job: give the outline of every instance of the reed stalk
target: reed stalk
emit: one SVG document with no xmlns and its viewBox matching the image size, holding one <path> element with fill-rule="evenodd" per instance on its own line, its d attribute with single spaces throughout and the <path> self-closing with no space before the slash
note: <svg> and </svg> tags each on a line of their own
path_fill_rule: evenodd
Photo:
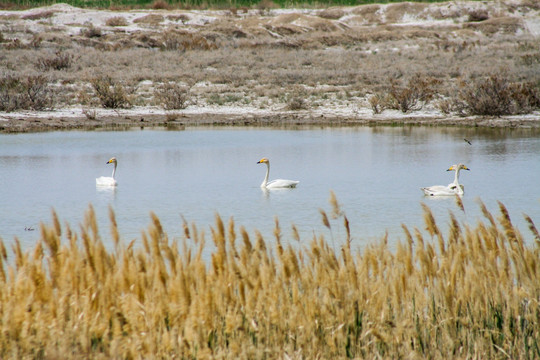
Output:
<svg viewBox="0 0 540 360">
<path fill-rule="evenodd" d="M 480 203 L 486 221 L 473 226 L 460 224 L 452 213 L 447 237 L 442 233 L 428 207 L 424 207 L 424 219 L 427 233 L 404 226 L 405 241 L 397 240 L 393 251 L 385 238 L 360 250 L 352 249 L 348 219 L 332 193 L 330 217 L 321 209 L 323 224 L 331 230 L 330 219 L 342 218 L 346 233 L 336 249 L 321 235 L 303 240 L 293 226 L 293 237 L 287 238 L 276 218 L 273 239 L 268 243 L 260 232 L 251 235 L 231 218 L 226 225 L 218 214 L 209 233 L 213 246 L 209 261 L 205 259 L 206 233 L 183 220 L 183 232 L 179 238 L 170 238 L 155 214 L 151 214 L 151 225 L 141 235 L 140 242 L 125 243 L 118 231 L 114 212 L 110 210 L 110 239 L 103 239 L 99 233 L 94 209 L 90 207 L 78 232 L 61 224 L 54 213 L 52 225 L 41 224 L 41 237 L 33 249 L 24 250 L 16 238 L 9 253 L 0 238 L 0 358 L 78 359 L 89 358 L 226 358 L 232 359 L 273 358 L 433 358 L 495 358 L 532 359 L 540 357 L 540 242 L 532 218 L 525 216 L 534 240 L 529 244 L 513 224 L 506 208 L 500 203 L 498 220 Z M 105 244 L 112 244 L 113 251 L 107 250 Z"/>
</svg>

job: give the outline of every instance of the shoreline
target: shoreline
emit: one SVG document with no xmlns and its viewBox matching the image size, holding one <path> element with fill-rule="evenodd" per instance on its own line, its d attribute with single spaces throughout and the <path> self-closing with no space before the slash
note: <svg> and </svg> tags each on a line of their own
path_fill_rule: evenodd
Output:
<svg viewBox="0 0 540 360">
<path fill-rule="evenodd" d="M 162 127 L 180 130 L 185 127 L 209 126 L 256 127 L 337 126 L 343 127 L 350 126 L 436 126 L 499 128 L 527 128 L 536 129 L 540 128 L 540 114 L 499 117 L 463 117 L 416 114 L 390 115 L 380 114 L 371 116 L 364 114 L 359 115 L 313 112 L 291 111 L 258 113 L 254 112 L 228 113 L 216 111 L 210 111 L 162 113 L 150 113 L 139 110 L 123 110 L 115 113 L 109 113 L 91 118 L 81 115 L 74 114 L 70 116 L 45 112 L 19 113 L 0 113 L 0 133 L 20 133 L 77 130 L 120 130 L 138 127 L 145 128 L 153 128 Z"/>
</svg>

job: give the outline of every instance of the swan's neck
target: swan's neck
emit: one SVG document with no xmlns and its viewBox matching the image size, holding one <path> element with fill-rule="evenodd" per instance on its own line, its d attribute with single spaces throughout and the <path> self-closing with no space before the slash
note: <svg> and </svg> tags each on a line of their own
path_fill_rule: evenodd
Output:
<svg viewBox="0 0 540 360">
<path fill-rule="evenodd" d="M 267 169 L 265 177 L 261 185 L 262 188 L 266 188 L 269 176 L 270 165 L 267 161 L 266 166 L 267 164 Z"/>
<path fill-rule="evenodd" d="M 456 170 L 456 174 L 454 176 L 454 186 L 455 184 L 458 188 L 459 186 L 459 170 L 461 169 L 457 168 Z"/>
<path fill-rule="evenodd" d="M 464 193 L 462 188 L 458 181 L 459 177 L 460 168 L 457 168 L 455 172 L 455 177 L 454 182 L 455 190 L 458 195 L 463 195 L 463 193 Z"/>
<path fill-rule="evenodd" d="M 113 179 L 115 178 L 115 174 L 117 165 L 116 161 L 113 165 L 114 165 L 112 173 L 112 177 Z"/>
</svg>

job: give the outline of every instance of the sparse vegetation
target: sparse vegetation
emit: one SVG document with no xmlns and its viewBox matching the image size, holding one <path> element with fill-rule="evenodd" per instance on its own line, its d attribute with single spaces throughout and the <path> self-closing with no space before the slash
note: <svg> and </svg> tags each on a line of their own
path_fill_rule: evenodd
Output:
<svg viewBox="0 0 540 360">
<path fill-rule="evenodd" d="M 91 79 L 90 82 L 102 107 L 112 109 L 131 107 L 131 101 L 125 86 L 112 79 L 110 76 L 102 76 Z"/>
<path fill-rule="evenodd" d="M 127 20 L 123 17 L 119 16 L 115 16 L 106 20 L 105 24 L 108 26 L 116 27 L 123 26 L 127 26 L 128 24 Z"/>
<path fill-rule="evenodd" d="M 381 102 L 383 108 L 399 110 L 405 113 L 412 111 L 419 110 L 432 99 L 435 93 L 434 87 L 440 83 L 439 81 L 433 78 L 428 78 L 418 74 L 417 74 L 411 78 L 406 85 L 395 79 L 390 79 L 389 82 L 390 86 L 386 96 L 379 96 L 378 100 L 385 100 Z M 374 99 L 369 101 L 377 102 L 377 97 Z M 373 109 L 374 104 L 371 104 Z"/>
<path fill-rule="evenodd" d="M 88 23 L 86 27 L 81 29 L 81 35 L 86 37 L 89 38 L 98 38 L 102 36 L 102 32 L 100 28 L 96 27 L 91 23 Z"/>
<path fill-rule="evenodd" d="M 477 116 L 499 116 L 530 113 L 538 110 L 540 75 L 536 68 L 540 61 L 538 43 L 521 20 L 523 15 L 535 10 L 534 3 L 503 1 L 494 6 L 492 2 L 477 3 L 472 7 L 457 3 L 434 5 L 408 3 L 315 9 L 282 13 L 273 11 L 271 2 L 261 2 L 255 7 L 240 8 L 207 18 L 196 12 L 178 11 L 175 3 L 156 0 L 151 6 L 162 10 L 167 4 L 171 10 L 148 13 L 141 11 L 128 15 L 100 14 L 100 21 L 58 24 L 57 8 L 41 9 L 22 14 L 10 14 L 0 17 L 1 32 L 0 45 L 2 61 L 0 67 L 3 73 L 22 78 L 37 70 L 46 72 L 58 93 L 55 97 L 56 106 L 151 106 L 158 103 L 165 108 L 180 109 L 187 104 L 210 105 L 243 104 L 251 107 L 297 111 L 308 107 L 324 111 L 330 107 L 345 109 L 335 117 L 360 107 L 369 107 L 375 115 L 389 108 L 408 114 L 423 109 L 438 117 L 434 109 L 449 115 Z M 118 92 L 112 91 L 115 86 L 89 89 L 87 79 L 95 74 L 113 74 Z M 189 94 L 181 94 L 182 89 L 160 89 L 160 84 L 175 83 L 180 79 L 189 89 Z M 407 19 L 428 20 L 421 27 L 409 23 Z M 491 78 L 494 74 L 505 77 L 500 83 Z M 257 16 L 256 7 L 264 13 L 264 17 Z M 508 86 L 495 91 L 505 80 Z M 129 24 L 130 30 L 116 28 Z M 44 31 L 32 30 L 42 26 Z"/>
<path fill-rule="evenodd" d="M 308 108 L 308 105 L 304 98 L 299 96 L 294 96 L 288 101 L 287 108 L 289 110 L 304 110 Z"/>
<path fill-rule="evenodd" d="M 187 87 L 179 85 L 178 83 L 167 83 L 159 86 L 155 89 L 154 94 L 157 101 L 165 110 L 169 110 L 184 109 L 188 106 L 189 102 L 189 90 Z"/>
<path fill-rule="evenodd" d="M 529 83 L 520 83 L 512 82 L 508 77 L 501 73 L 493 73 L 486 77 L 472 82 L 461 82 L 457 98 L 453 102 L 451 109 L 459 114 L 466 115 L 486 115 L 495 116 L 512 115 L 530 112 L 540 108 L 540 88 L 539 84 Z"/>
<path fill-rule="evenodd" d="M 387 102 L 384 98 L 384 96 L 379 93 L 371 95 L 368 99 L 368 101 L 372 110 L 374 114 L 379 114 L 385 109 L 385 105 L 383 105 Z"/>
<path fill-rule="evenodd" d="M 8 75 L 0 78 L 0 111 L 13 111 L 22 109 L 25 110 L 40 110 L 51 109 L 54 103 L 51 89 L 49 85 L 48 80 L 45 76 L 38 75 L 28 76 L 23 78 Z"/>
<path fill-rule="evenodd" d="M 44 57 L 39 58 L 36 63 L 36 68 L 42 71 L 55 70 L 61 70 L 71 68 L 74 58 L 72 54 L 60 51 L 57 51 L 54 56 Z"/>
<path fill-rule="evenodd" d="M 347 218 L 332 195 L 330 214 L 321 209 L 323 223 L 330 228 L 342 221 L 344 237 L 339 248 L 329 245 L 321 234 L 310 240 L 301 238 L 293 226 L 291 239 L 286 238 L 276 218 L 273 245 L 258 232 L 253 237 L 231 219 L 226 225 L 218 215 L 208 240 L 203 229 L 185 222 L 182 238 L 172 238 L 164 231 L 158 218 L 152 214 L 152 223 L 137 242 L 124 243 L 117 227 L 114 212 L 110 212 L 110 238 L 100 234 L 91 207 L 78 233 L 66 225 L 62 227 L 55 214 L 51 226 L 42 225 L 41 238 L 34 248 L 25 251 L 16 239 L 10 257 L 4 242 L 0 240 L 0 355 L 2 359 L 35 357 L 76 359 L 89 358 L 279 358 L 498 358 L 531 359 L 540 356 L 540 306 L 540 236 L 532 220 L 526 216 L 534 241 L 527 244 L 501 203 L 498 220 L 480 203 L 486 222 L 479 222 L 475 228 L 461 224 L 450 214 L 450 228 L 446 237 L 442 234 L 429 209 L 424 207 L 427 235 L 404 226 L 405 241 L 399 241 L 391 251 L 385 239 L 360 251 L 353 250 Z"/>
</svg>

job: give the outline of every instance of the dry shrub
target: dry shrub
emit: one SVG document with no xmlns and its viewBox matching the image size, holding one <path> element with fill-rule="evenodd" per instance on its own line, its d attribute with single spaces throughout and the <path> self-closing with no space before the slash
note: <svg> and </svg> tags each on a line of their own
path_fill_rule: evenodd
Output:
<svg viewBox="0 0 540 360">
<path fill-rule="evenodd" d="M 487 10 L 483 9 L 478 9 L 480 10 L 473 10 L 469 12 L 468 17 L 468 21 L 471 22 L 479 22 L 484 21 L 489 19 L 489 16 Z"/>
<path fill-rule="evenodd" d="M 82 112 L 84 116 L 85 116 L 87 120 L 96 120 L 97 118 L 97 111 L 94 109 L 83 109 Z"/>
<path fill-rule="evenodd" d="M 328 8 L 330 9 L 325 9 L 320 11 L 317 15 L 325 19 L 335 20 L 339 19 L 345 15 L 345 11 L 339 8 Z"/>
<path fill-rule="evenodd" d="M 374 114 L 379 114 L 386 109 L 388 102 L 389 102 L 385 95 L 384 95 L 380 93 L 376 93 L 374 94 L 368 98 L 368 101 L 372 110 Z"/>
<path fill-rule="evenodd" d="M 100 28 L 96 27 L 91 23 L 88 23 L 85 28 L 81 28 L 80 32 L 81 36 L 83 36 L 89 38 L 93 38 L 100 37 L 102 36 L 102 32 Z"/>
<path fill-rule="evenodd" d="M 176 22 L 180 21 L 181 23 L 185 23 L 189 21 L 190 20 L 190 16 L 187 14 L 179 14 L 175 15 L 169 15 L 165 18 L 170 21 Z"/>
<path fill-rule="evenodd" d="M 166 110 L 184 109 L 188 106 L 188 102 L 190 98 L 189 88 L 180 85 L 176 83 L 167 83 L 161 85 L 154 90 L 154 95 L 158 103 Z"/>
<path fill-rule="evenodd" d="M 53 16 L 55 14 L 54 11 L 44 11 L 36 13 L 35 13 L 22 16 L 21 18 L 25 20 L 36 20 L 49 18 Z"/>
<path fill-rule="evenodd" d="M 540 89 L 537 83 L 512 83 L 506 74 L 492 73 L 485 78 L 469 82 L 462 81 L 457 96 L 453 104 L 453 110 L 461 115 L 476 115 L 497 116 L 510 115 L 530 112 L 532 110 L 540 108 Z"/>
<path fill-rule="evenodd" d="M 435 93 L 435 86 L 441 82 L 434 78 L 424 76 L 420 74 L 416 74 L 404 85 L 395 79 L 390 80 L 391 87 L 388 91 L 388 96 L 385 97 L 385 107 L 402 111 L 404 113 L 422 109 L 422 107 L 432 99 Z"/>
<path fill-rule="evenodd" d="M 14 39 L 5 40 L 1 43 L 3 43 L 3 46 L 1 46 L 7 50 L 22 49 L 27 48 L 27 47 L 20 39 L 16 38 Z"/>
<path fill-rule="evenodd" d="M 120 108 L 127 108 L 131 106 L 131 101 L 126 87 L 119 83 L 118 83 L 108 76 L 102 76 L 91 79 L 90 82 L 101 105 L 105 108 L 109 108 L 113 109 Z"/>
<path fill-rule="evenodd" d="M 21 77 L 7 76 L 0 78 L 0 111 L 14 111 L 19 109 L 30 110 L 42 110 L 54 108 L 53 94 L 46 77 L 41 75 L 29 76 L 22 78 Z"/>
<path fill-rule="evenodd" d="M 5 39 L 2 34 L 0 37 L 1 39 L 0 43 L 2 43 L 2 47 L 8 50 L 27 49 L 36 49 L 40 48 L 43 40 L 40 34 L 33 34 L 31 39 L 27 42 L 22 41 L 18 38 L 10 39 Z"/>
<path fill-rule="evenodd" d="M 67 69 L 71 67 L 74 59 L 74 55 L 59 50 L 55 54 L 55 56 L 51 57 L 42 57 L 37 60 L 36 65 L 37 68 L 42 71 L 55 70 L 60 70 Z"/>
<path fill-rule="evenodd" d="M 151 8 L 155 10 L 169 10 L 172 8 L 166 1 L 162 0 L 154 0 L 151 5 Z"/>
<path fill-rule="evenodd" d="M 272 9 L 280 8 L 279 7 L 279 5 L 275 3 L 271 0 L 261 0 L 256 4 L 256 8 L 262 16 L 264 13 L 268 12 Z"/>
<path fill-rule="evenodd" d="M 114 27 L 123 26 L 127 26 L 128 24 L 127 20 L 123 17 L 119 16 L 115 16 L 107 19 L 105 24 L 108 26 Z"/>
<path fill-rule="evenodd" d="M 146 24 L 153 25 L 157 25 L 164 21 L 164 17 L 162 15 L 156 14 L 149 14 L 142 17 L 134 19 L 133 22 L 136 23 Z"/>
<path fill-rule="evenodd" d="M 441 99 L 436 102 L 435 105 L 443 114 L 447 115 L 451 114 L 454 110 L 454 105 L 452 99 L 448 99 L 444 98 L 446 99 Z"/>
<path fill-rule="evenodd" d="M 528 82 L 523 83 L 519 83 L 513 84 L 512 89 L 512 98 L 515 104 L 515 108 L 517 109 L 516 113 L 522 114 L 529 113 L 536 110 L 540 109 L 540 83 Z"/>
<path fill-rule="evenodd" d="M 182 32 L 171 30 L 167 30 L 169 31 L 164 32 L 162 38 L 163 42 L 160 47 L 164 50 L 181 50 L 185 51 L 190 50 L 210 50 L 218 48 L 214 43 L 208 40 L 204 37 L 200 35 L 186 32 Z"/>
<path fill-rule="evenodd" d="M 540 10 L 540 2 L 539 2 L 535 0 L 524 0 L 515 3 L 511 3 L 507 4 L 511 7 L 514 6 L 519 10 L 527 12 L 531 10 Z"/>
<path fill-rule="evenodd" d="M 308 105 L 304 98 L 300 96 L 294 96 L 288 101 L 287 105 L 287 109 L 295 111 L 296 110 L 304 110 L 308 108 Z"/>
<path fill-rule="evenodd" d="M 503 17 L 488 19 L 484 21 L 478 22 L 470 22 L 463 25 L 464 29 L 472 29 L 476 31 L 480 31 L 488 36 L 492 36 L 498 33 L 509 35 L 515 35 L 519 31 L 524 31 L 524 24 L 519 18 L 509 17 Z"/>
<path fill-rule="evenodd" d="M 530 53 L 532 54 L 527 54 L 521 55 L 520 60 L 524 65 L 529 66 L 538 66 L 539 63 L 540 65 L 540 54 L 538 53 Z"/>
</svg>

